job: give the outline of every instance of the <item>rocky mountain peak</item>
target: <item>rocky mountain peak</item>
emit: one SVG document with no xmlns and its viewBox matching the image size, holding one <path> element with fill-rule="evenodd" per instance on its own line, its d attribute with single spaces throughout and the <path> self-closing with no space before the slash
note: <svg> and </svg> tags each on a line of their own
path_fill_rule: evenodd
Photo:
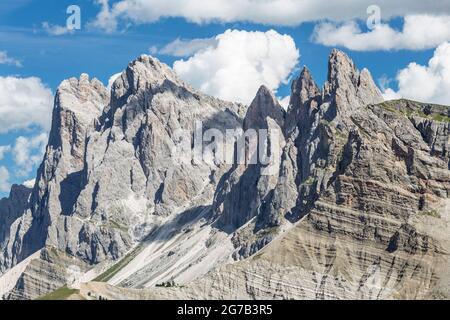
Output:
<svg viewBox="0 0 450 320">
<path fill-rule="evenodd" d="M 376 85 L 369 70 L 365 68 L 360 71 L 358 82 L 358 89 L 357 93 L 360 100 L 365 101 L 365 103 L 374 104 L 380 103 L 384 101 L 384 99 L 380 91 Z"/>
<path fill-rule="evenodd" d="M 321 93 L 320 89 L 317 84 L 316 84 L 310 71 L 305 65 L 300 74 L 299 78 L 294 81 L 292 85 L 292 89 L 293 95 L 299 99 L 299 103 L 302 104 L 306 103 L 309 100 L 320 95 Z"/>
<path fill-rule="evenodd" d="M 374 104 L 383 102 L 384 100 L 380 91 L 375 84 L 369 72 L 365 69 L 360 72 L 350 58 L 344 52 L 337 49 L 333 49 L 329 57 L 328 66 L 328 75 L 327 80 L 324 86 L 323 95 L 323 101 L 331 102 L 331 105 L 337 108 L 337 112 L 342 117 L 344 122 L 350 115 L 353 111 L 369 104 Z"/>
<path fill-rule="evenodd" d="M 355 96 L 357 85 L 358 87 L 359 72 L 353 62 L 344 52 L 337 49 L 333 49 L 329 56 L 328 63 L 328 69 L 327 82 L 325 83 L 325 87 L 324 94 L 332 96 L 340 92 L 346 91 L 350 91 Z"/>
<path fill-rule="evenodd" d="M 89 101 L 93 98 L 101 101 L 105 104 L 109 101 L 109 93 L 105 86 L 104 86 L 102 82 L 95 78 L 90 79 L 88 74 L 84 73 L 80 75 L 79 79 L 75 78 L 74 77 L 63 81 L 58 88 L 57 93 L 57 97 L 63 98 L 66 96 L 73 96 L 81 102 Z M 64 103 L 59 106 L 66 107 L 77 107 L 72 104 L 64 104 Z"/>
<path fill-rule="evenodd" d="M 267 86 L 263 85 L 261 85 L 257 92 L 256 97 L 263 96 L 270 96 L 274 97 L 273 93 L 272 92 Z"/>
<path fill-rule="evenodd" d="M 112 95 L 118 100 L 126 94 L 134 94 L 140 90 L 144 90 L 151 87 L 155 88 L 164 84 L 164 82 L 169 81 L 178 85 L 188 87 L 168 66 L 162 63 L 156 58 L 146 55 L 142 55 L 128 64 L 128 66 L 122 74 L 115 82 L 112 87 Z"/>
<path fill-rule="evenodd" d="M 184 91 L 196 92 L 195 90 L 183 81 L 166 65 L 162 63 L 156 58 L 146 55 L 141 55 L 136 59 L 129 63 L 127 67 L 122 73 L 120 77 L 113 83 L 111 90 L 111 101 L 105 113 L 109 119 L 113 119 L 117 109 L 129 103 L 128 99 L 132 97 L 136 104 L 139 104 L 141 110 L 145 109 L 149 102 L 155 94 L 171 91 L 181 96 Z"/>
<path fill-rule="evenodd" d="M 305 66 L 304 66 L 298 78 L 293 81 L 291 88 L 291 92 L 290 106 L 289 106 L 286 118 L 286 132 L 291 132 L 301 119 L 306 120 L 314 109 L 320 105 L 321 101 L 321 90 L 314 80 L 310 70 Z"/>
<path fill-rule="evenodd" d="M 52 129 L 50 135 L 50 144 L 58 146 L 65 142 L 73 142 L 84 138 L 87 129 L 92 127 L 97 118 L 101 115 L 106 105 L 108 105 L 110 98 L 109 92 L 102 82 L 94 78 L 89 80 L 89 75 L 84 73 L 80 75 L 79 79 L 75 78 L 71 78 L 62 82 L 58 88 L 56 93 L 54 110 L 52 122 Z M 73 139 L 65 139 L 71 137 Z"/>
<path fill-rule="evenodd" d="M 330 83 L 334 83 L 344 79 L 344 77 L 353 77 L 358 74 L 356 67 L 353 62 L 346 53 L 342 51 L 337 49 L 333 49 L 329 55 L 328 64 L 328 76 L 327 78 Z"/>
<path fill-rule="evenodd" d="M 285 113 L 284 109 L 282 108 L 277 99 L 273 93 L 270 89 L 263 85 L 259 89 L 254 99 L 250 105 L 247 112 L 244 122 L 244 130 L 251 128 L 267 128 L 267 118 L 271 118 L 282 128 L 283 128 Z"/>
<path fill-rule="evenodd" d="M 132 61 L 112 86 L 111 95 L 101 83 L 85 74 L 62 82 L 56 95 L 51 136 L 32 191 L 23 187 L 14 187 L 9 198 L 0 200 L 0 294 L 6 279 L 23 267 L 7 291 L 9 298 L 35 298 L 71 284 L 73 266 L 80 269 L 82 282 L 100 279 L 109 283 L 118 294 L 126 287 L 153 294 L 154 286 L 169 280 L 181 285 L 162 289 L 167 298 L 177 292 L 192 290 L 188 297 L 208 296 L 223 299 L 237 294 L 245 298 L 354 298 L 393 297 L 402 289 L 407 296 L 417 297 L 432 289 L 441 269 L 448 273 L 448 207 L 444 207 L 450 193 L 448 108 L 397 101 L 375 104 L 383 99 L 368 70 L 359 71 L 345 53 L 334 49 L 330 55 L 328 79 L 322 92 L 306 66 L 293 84 L 289 112 L 285 113 L 270 89 L 262 85 L 248 108 L 201 94 L 188 86 L 167 66 L 152 57 L 143 55 Z M 223 151 L 225 141 L 212 137 L 201 146 L 205 161 L 192 161 L 190 136 L 197 122 L 202 122 L 204 132 L 239 128 L 268 129 L 269 133 L 284 129 L 283 135 L 270 135 L 253 149 L 245 137 L 238 137 L 241 146 L 259 156 L 256 163 L 215 161 L 212 145 Z M 373 265 L 384 281 L 386 289 L 375 292 L 372 282 Z M 242 263 L 226 264 L 233 259 L 245 259 Z M 325 271 L 322 261 L 332 261 Z M 181 142 L 180 134 L 189 139 Z"/>
</svg>

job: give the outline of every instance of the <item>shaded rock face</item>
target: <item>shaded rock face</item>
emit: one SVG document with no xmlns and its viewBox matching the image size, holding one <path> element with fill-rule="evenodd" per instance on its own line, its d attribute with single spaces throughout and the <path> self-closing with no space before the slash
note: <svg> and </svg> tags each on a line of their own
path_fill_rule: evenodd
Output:
<svg viewBox="0 0 450 320">
<path fill-rule="evenodd" d="M 88 182 L 85 167 L 85 154 L 90 134 L 94 131 L 96 119 L 100 116 L 109 99 L 109 94 L 100 81 L 94 79 L 90 80 L 87 74 L 83 74 L 79 79 L 72 78 L 63 82 L 58 89 L 55 99 L 55 104 L 49 141 L 43 161 L 38 171 L 37 182 L 32 194 L 30 208 L 32 220 L 27 228 L 21 241 L 21 247 L 16 254 L 19 261 L 47 244 L 55 245 L 67 243 L 70 238 L 76 238 L 82 223 L 72 218 L 74 213 L 77 209 L 76 205 L 77 197 Z M 54 239 L 56 234 L 63 234 L 65 239 Z M 65 230 L 62 233 L 58 230 Z"/>
<path fill-rule="evenodd" d="M 96 80 L 89 80 L 86 75 L 63 82 L 57 93 L 49 144 L 33 190 L 17 190 L 0 203 L 1 273 L 43 247 L 55 249 L 77 259 L 82 267 L 120 258 L 137 245 L 142 251 L 109 283 L 126 287 L 142 288 L 175 278 L 191 282 L 182 288 L 134 292 L 115 287 L 89 287 L 90 291 L 100 290 L 102 296 L 120 297 L 163 298 L 300 298 L 319 299 L 342 298 L 423 298 L 448 293 L 450 286 L 449 236 L 450 160 L 450 108 L 403 100 L 384 102 L 367 69 L 359 71 L 345 53 L 334 49 L 329 56 L 327 82 L 320 89 L 306 67 L 293 82 L 289 108 L 285 113 L 269 89 L 262 86 L 249 107 L 214 99 L 197 92 L 177 77 L 167 66 L 148 56 L 143 56 L 132 62 L 113 85 L 111 94 Z M 281 134 L 269 135 L 265 145 L 252 149 L 244 136 L 238 137 L 250 159 L 262 149 L 274 155 L 275 167 L 266 175 L 268 165 L 263 163 L 217 164 L 206 162 L 173 162 L 172 152 L 179 142 L 178 131 L 194 132 L 195 121 L 202 121 L 204 131 L 213 128 L 223 132 L 227 129 L 264 130 Z M 30 275 L 35 276 L 38 263 L 54 269 L 55 258 L 33 263 L 11 295 L 16 298 L 46 293 L 39 288 L 29 289 Z M 40 286 L 54 287 L 64 282 L 64 275 L 41 282 Z M 175 243 L 177 239 L 193 246 L 192 255 L 186 255 L 186 245 Z M 157 248 L 161 242 L 170 243 L 170 252 Z M 227 266 L 229 255 L 239 262 Z M 188 271 L 196 264 L 197 272 Z"/>
<path fill-rule="evenodd" d="M 142 56 L 130 64 L 113 86 L 111 95 L 99 81 L 84 74 L 78 79 L 68 79 L 61 84 L 56 94 L 52 128 L 47 148 L 30 201 L 23 197 L 24 205 L 10 212 L 10 203 L 16 201 L 13 192 L 11 200 L 2 200 L 1 218 L 7 220 L 2 226 L 4 270 L 45 246 L 51 246 L 91 264 L 97 263 L 106 259 L 117 259 L 148 234 L 163 218 L 184 210 L 194 198 L 210 199 L 215 186 L 212 177 L 227 169 L 214 168 L 202 163 L 197 165 L 173 163 L 171 153 L 176 141 L 175 131 L 181 129 L 192 132 L 195 121 L 203 121 L 205 131 L 208 125 L 220 129 L 242 127 L 242 105 L 225 102 L 198 93 L 178 78 L 167 66 L 148 56 Z M 8 230 L 13 222 L 18 226 L 13 230 Z"/>
<path fill-rule="evenodd" d="M 450 297 L 450 229 L 449 108 L 403 100 L 384 102 L 368 71 L 358 71 L 344 53 L 335 50 L 330 54 L 328 80 L 321 92 L 306 68 L 293 84 L 291 100 L 285 122 L 285 144 L 276 185 L 264 189 L 262 201 L 251 201 L 262 197 L 247 191 L 251 182 L 257 182 L 261 177 L 254 174 L 246 175 L 251 169 L 233 172 L 226 180 L 216 199 L 223 220 L 239 225 L 255 216 L 256 222 L 263 216 L 265 224 L 259 229 L 257 223 L 245 225 L 235 232 L 233 242 L 238 249 L 236 258 L 248 258 L 237 263 L 225 265 L 182 288 L 157 289 L 134 292 L 92 284 L 89 288 L 117 298 L 136 297 L 153 299 L 168 298 L 193 299 L 203 298 L 227 299 L 422 299 Z M 232 206 L 240 201 L 243 206 Z M 246 218 L 239 222 L 235 217 Z"/>
<path fill-rule="evenodd" d="M 344 53 L 335 50 L 330 54 L 328 79 L 323 91 L 319 90 L 308 70 L 304 69 L 293 85 L 291 101 L 286 117 L 286 141 L 277 184 L 266 199 L 266 203 L 255 210 L 273 222 L 266 227 L 280 226 L 288 220 L 296 225 L 253 256 L 236 264 L 225 266 L 183 289 L 174 289 L 169 293 L 157 290 L 141 293 L 155 299 L 166 295 L 182 298 L 198 296 L 220 299 L 248 298 L 311 299 L 363 299 L 424 298 L 449 297 L 450 251 L 449 214 L 450 176 L 448 146 L 450 142 L 448 108 L 402 100 L 385 103 L 367 71 L 357 71 L 351 61 Z M 265 235 L 253 239 L 246 234 L 253 242 L 238 241 L 241 256 L 247 257 L 267 244 Z M 218 287 L 205 290 L 213 282 Z"/>
<path fill-rule="evenodd" d="M 20 218 L 29 207 L 29 201 L 32 190 L 24 186 L 13 185 L 9 197 L 0 200 L 0 249 L 6 253 L 4 254 L 0 254 L 0 271 L 8 268 L 10 264 L 10 255 L 8 255 L 13 249 L 6 250 L 12 233 L 13 236 L 19 225 Z"/>
<path fill-rule="evenodd" d="M 361 113 L 366 104 L 383 102 L 381 94 L 373 82 L 367 70 L 358 71 L 351 60 L 341 51 L 333 50 L 330 56 L 328 79 L 321 92 L 307 68 L 303 69 L 299 78 L 293 82 L 290 103 L 283 128 L 285 135 L 285 146 L 282 151 L 280 168 L 278 176 L 266 190 L 261 201 L 253 203 L 246 198 L 243 202 L 246 206 L 232 207 L 232 212 L 259 212 L 251 236 L 244 232 L 234 240 L 237 246 L 242 246 L 240 252 L 243 257 L 249 256 L 271 241 L 278 228 L 287 221 L 293 224 L 310 211 L 322 193 L 332 184 L 343 169 L 338 166 L 345 163 L 340 157 L 347 143 L 351 149 L 354 144 L 358 145 L 358 134 L 351 118 L 356 113 Z M 244 174 L 239 183 L 244 184 L 245 191 L 249 186 L 249 181 L 254 181 L 258 178 L 247 179 Z M 244 194 L 243 189 L 236 192 L 237 196 L 229 202 L 236 204 L 238 196 Z M 259 231 L 260 235 L 255 238 L 254 233 Z M 348 150 L 348 156 L 352 156 L 352 150 Z M 250 210 L 248 206 L 253 206 Z"/>
<path fill-rule="evenodd" d="M 213 204 L 213 209 L 219 218 L 217 224 L 229 232 L 233 232 L 258 215 L 258 209 L 261 205 L 268 194 L 274 187 L 276 183 L 278 174 L 278 167 L 274 167 L 272 174 L 263 174 L 265 165 L 261 163 L 259 149 L 263 147 L 264 141 L 259 141 L 258 148 L 251 150 L 247 149 L 248 156 L 245 163 L 236 165 L 228 172 L 223 176 L 217 188 Z M 271 143 L 271 138 L 280 140 L 276 144 L 280 151 L 284 143 L 284 137 L 283 133 L 285 117 L 285 113 L 272 93 L 267 88 L 263 86 L 259 90 L 255 98 L 248 108 L 243 125 L 244 130 L 254 130 L 259 133 L 261 129 L 269 131 L 273 129 L 276 134 L 268 136 L 267 143 Z M 281 154 L 272 150 L 276 159 L 273 164 L 279 163 Z M 250 158 L 259 156 L 256 163 L 250 163 Z"/>
</svg>

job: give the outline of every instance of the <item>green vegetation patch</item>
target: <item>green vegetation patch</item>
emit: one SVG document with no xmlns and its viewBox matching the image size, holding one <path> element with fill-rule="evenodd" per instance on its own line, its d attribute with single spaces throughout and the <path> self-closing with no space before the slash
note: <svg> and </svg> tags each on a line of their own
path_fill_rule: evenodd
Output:
<svg viewBox="0 0 450 320">
<path fill-rule="evenodd" d="M 139 246 L 136 248 L 117 263 L 96 278 L 95 277 L 94 281 L 99 282 L 106 282 L 108 281 L 121 270 L 135 258 L 139 253 L 142 249 L 142 248 L 143 247 Z"/>
<path fill-rule="evenodd" d="M 387 111 L 399 114 L 402 114 L 402 112 L 401 112 L 395 108 L 389 103 L 387 102 L 383 102 L 385 103 L 380 104 L 381 107 Z"/>
<path fill-rule="evenodd" d="M 71 296 L 75 294 L 79 294 L 79 290 L 75 289 L 71 289 L 66 286 L 64 286 L 52 292 L 37 299 L 38 300 L 66 300 Z"/>
<path fill-rule="evenodd" d="M 427 216 L 437 218 L 441 218 L 441 215 L 435 210 L 430 210 L 426 211 L 423 211 L 419 212 L 419 215 L 422 216 Z"/>
<path fill-rule="evenodd" d="M 410 118 L 410 117 L 415 116 L 431 120 L 450 123 L 450 118 L 449 113 L 450 107 L 441 105 L 433 104 L 427 104 L 409 100 L 403 99 L 398 100 L 393 100 L 384 102 L 378 105 L 385 110 L 390 112 Z"/>
<path fill-rule="evenodd" d="M 450 123 L 450 117 L 440 114 L 436 114 L 432 116 L 432 118 L 433 120 L 441 122 L 445 122 Z"/>
</svg>

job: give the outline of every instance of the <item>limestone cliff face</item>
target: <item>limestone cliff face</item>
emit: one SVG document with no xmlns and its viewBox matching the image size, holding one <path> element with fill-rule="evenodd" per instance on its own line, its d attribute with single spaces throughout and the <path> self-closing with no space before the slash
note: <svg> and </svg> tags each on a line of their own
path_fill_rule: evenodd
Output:
<svg viewBox="0 0 450 320">
<path fill-rule="evenodd" d="M 385 102 L 367 70 L 359 71 L 345 53 L 333 49 L 328 60 L 328 78 L 323 88 L 318 87 L 307 67 L 293 82 L 289 108 L 286 113 L 268 89 L 262 86 L 250 106 L 226 102 L 201 94 L 182 81 L 167 66 L 148 56 L 142 56 L 130 63 L 108 92 L 100 82 L 87 76 L 64 81 L 57 92 L 50 140 L 33 190 L 18 186 L 0 204 L 0 274 L 13 279 L 18 270 L 9 269 L 41 248 L 40 257 L 23 266 L 15 287 L 5 296 L 11 298 L 32 298 L 49 292 L 68 282 L 74 266 L 89 282 L 93 266 L 121 262 L 98 278 L 110 284 L 91 283 L 81 286 L 81 294 L 93 293 L 112 298 L 308 298 L 316 299 L 365 298 L 373 299 L 441 297 L 449 293 L 450 208 L 450 108 L 402 100 Z M 267 175 L 268 164 L 247 162 L 236 164 L 174 160 L 173 151 L 186 136 L 191 144 L 196 121 L 202 121 L 203 130 L 252 129 L 281 133 L 268 138 L 265 145 L 252 149 L 244 136 L 238 136 L 250 158 L 265 148 L 276 160 Z M 168 280 L 183 284 L 183 288 L 150 289 Z M 58 274 L 49 276 L 48 270 Z"/>
<path fill-rule="evenodd" d="M 272 216 L 272 227 L 282 226 L 288 219 L 295 226 L 279 236 L 266 247 L 250 257 L 237 263 L 224 266 L 184 288 L 165 291 L 157 289 L 138 293 L 93 285 L 89 288 L 125 297 L 135 294 L 148 298 L 172 297 L 183 298 L 197 297 L 223 299 L 245 298 L 314 299 L 342 299 L 449 298 L 450 247 L 449 218 L 450 173 L 449 168 L 449 108 L 401 100 L 384 103 L 367 70 L 358 72 L 350 60 L 343 52 L 333 51 L 330 56 L 328 81 L 321 93 L 305 68 L 293 85 L 290 107 L 286 116 L 286 141 L 277 185 L 265 200 L 266 204 L 254 210 L 261 216 Z M 240 252 L 253 254 L 254 245 Z"/>
<path fill-rule="evenodd" d="M 0 272 L 10 267 L 14 249 L 11 243 L 10 238 L 15 236 L 15 234 L 20 227 L 20 223 L 22 215 L 29 207 L 29 201 L 32 190 L 24 186 L 13 185 L 9 197 L 0 200 L 0 248 L 3 252 L 0 255 Z"/>
<path fill-rule="evenodd" d="M 177 141 L 175 131 L 182 129 L 192 133 L 195 121 L 203 121 L 204 125 L 222 129 L 242 126 L 242 105 L 225 102 L 198 93 L 184 83 L 166 66 L 147 56 L 142 56 L 130 64 L 113 86 L 111 95 L 99 81 L 84 74 L 78 79 L 65 80 L 59 87 L 56 95 L 52 127 L 46 152 L 29 203 L 26 194 L 20 199 L 25 204 L 15 208 L 13 213 L 9 208 L 11 202 L 17 202 L 14 191 L 10 200 L 3 200 L 0 217 L 6 221 L 2 226 L 3 271 L 45 246 L 51 246 L 91 264 L 120 257 L 146 236 L 158 225 L 160 219 L 188 208 L 193 198 L 209 199 L 214 189 L 216 176 L 220 176 L 220 170 L 204 164 L 174 163 L 171 153 Z"/>
<path fill-rule="evenodd" d="M 286 141 L 276 185 L 258 201 L 252 192 L 245 192 L 248 181 L 258 182 L 261 177 L 232 174 L 224 184 L 228 192 L 218 200 L 229 199 L 229 207 L 236 203 L 244 192 L 249 198 L 245 205 L 228 210 L 225 204 L 220 211 L 228 219 L 235 219 L 233 212 L 244 221 L 255 221 L 264 216 L 264 233 L 258 233 L 257 223 L 247 225 L 237 231 L 234 236 L 239 255 L 248 259 L 219 267 L 207 275 L 180 288 L 141 290 L 122 289 L 97 283 L 87 284 L 83 289 L 113 298 L 250 299 L 420 299 L 450 298 L 450 201 L 449 108 L 403 100 L 384 102 L 367 71 L 358 71 L 344 53 L 335 50 L 330 54 L 328 79 L 323 91 L 319 90 L 308 70 L 304 69 L 293 85 L 290 107 L 286 116 Z M 218 202 L 227 204 L 227 200 Z"/>
</svg>

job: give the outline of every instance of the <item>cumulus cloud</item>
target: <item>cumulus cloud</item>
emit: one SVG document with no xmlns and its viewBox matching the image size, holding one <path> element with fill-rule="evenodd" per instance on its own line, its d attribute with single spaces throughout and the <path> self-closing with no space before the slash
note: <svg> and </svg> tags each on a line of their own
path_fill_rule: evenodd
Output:
<svg viewBox="0 0 450 320">
<path fill-rule="evenodd" d="M 28 188 L 33 188 L 35 183 L 36 179 L 29 179 L 31 180 L 27 180 L 23 182 L 23 185 Z"/>
<path fill-rule="evenodd" d="M 25 176 L 29 174 L 32 170 L 34 166 L 38 164 L 42 159 L 45 152 L 45 148 L 48 140 L 48 137 L 46 133 L 42 133 L 38 135 L 30 138 L 21 136 L 17 138 L 14 146 L 12 150 L 13 155 L 15 164 L 18 168 L 17 175 L 20 176 Z"/>
<path fill-rule="evenodd" d="M 95 0 L 95 3 L 99 5 L 101 8 L 100 12 L 97 14 L 96 19 L 88 24 L 89 26 L 105 30 L 107 32 L 111 32 L 117 29 L 117 24 L 118 14 L 111 11 L 109 5 L 108 0 Z"/>
<path fill-rule="evenodd" d="M 405 17 L 402 31 L 396 30 L 387 24 L 382 23 L 378 25 L 372 30 L 367 32 L 363 32 L 357 22 L 353 21 L 342 23 L 336 23 L 328 22 L 319 24 L 315 29 L 312 37 L 315 42 L 329 46 L 341 46 L 353 50 L 363 51 L 380 50 L 398 50 L 402 49 L 413 50 L 418 50 L 434 48 L 443 42 L 450 40 L 450 15 L 439 16 L 425 15 L 411 15 Z"/>
<path fill-rule="evenodd" d="M 349 0 L 345 1 L 329 0 L 235 0 L 173 0 L 169 1 L 151 0 L 120 0 L 109 6 L 108 0 L 95 0 L 101 6 L 101 10 L 92 24 L 107 31 L 115 31 L 119 20 L 123 20 L 138 23 L 151 23 L 167 17 L 180 17 L 195 23 L 222 22 L 234 22 L 243 21 L 273 25 L 297 25 L 309 21 L 317 21 L 326 19 L 334 21 L 343 21 L 356 18 L 363 18 L 367 17 L 366 11 L 369 6 L 375 4 L 379 5 L 384 19 L 392 17 L 423 13 L 432 14 L 450 14 L 450 0 L 445 0 L 429 2 L 404 0 L 380 0 L 375 2 L 371 0 Z"/>
<path fill-rule="evenodd" d="M 169 55 L 177 57 L 187 57 L 192 55 L 207 48 L 214 47 L 217 43 L 217 39 L 213 38 L 206 38 L 204 39 L 191 39 L 189 40 L 177 39 L 171 42 L 159 50 L 155 48 L 150 50 L 153 54 L 157 53 Z"/>
<path fill-rule="evenodd" d="M 7 168 L 3 166 L 0 166 L 0 192 L 8 192 L 10 189 L 9 176 L 9 172 Z"/>
<path fill-rule="evenodd" d="M 11 150 L 11 146 L 7 145 L 8 146 L 0 146 L 0 160 L 2 160 L 4 158 L 5 154 Z"/>
<path fill-rule="evenodd" d="M 53 96 L 51 90 L 43 84 L 39 78 L 33 77 L 26 78 L 4 77 L 0 77 L 0 133 L 4 133 L 16 129 L 23 129 L 35 125 L 39 126 L 45 130 L 48 130 L 50 126 L 53 101 Z"/>
<path fill-rule="evenodd" d="M 400 99 L 403 97 L 398 93 L 394 91 L 394 90 L 390 88 L 386 88 L 382 93 L 384 100 L 388 101 L 389 100 L 393 100 Z"/>
<path fill-rule="evenodd" d="M 450 105 L 450 43 L 446 42 L 437 47 L 432 58 L 429 60 L 428 65 L 421 65 L 414 62 L 410 63 L 407 67 L 399 71 L 396 77 L 398 84 L 398 92 L 388 88 L 384 91 L 385 99 L 397 98 L 401 97 L 418 101 L 443 104 Z"/>
<path fill-rule="evenodd" d="M 203 92 L 228 100 L 246 103 L 250 103 L 260 86 L 264 85 L 275 91 L 282 83 L 286 83 L 290 74 L 296 66 L 299 58 L 299 52 L 295 45 L 294 41 L 289 35 L 282 35 L 272 30 L 265 32 L 252 32 L 233 30 L 228 30 L 224 33 L 216 36 L 214 44 L 196 53 L 188 59 L 175 61 L 173 68 L 182 78 Z"/>
<path fill-rule="evenodd" d="M 13 66 L 21 67 L 22 65 L 21 61 L 14 58 L 9 57 L 6 51 L 0 51 L 0 64 L 15 65 Z"/>
<path fill-rule="evenodd" d="M 42 25 L 44 31 L 51 35 L 57 36 L 66 34 L 71 33 L 75 32 L 74 31 L 69 29 L 65 26 L 55 25 L 51 24 L 48 22 L 43 22 Z"/>
<path fill-rule="evenodd" d="M 280 98 L 278 99 L 281 106 L 286 110 L 288 109 L 290 101 L 290 96 L 286 96 L 282 98 Z"/>
<path fill-rule="evenodd" d="M 121 72 L 119 73 L 114 74 L 109 78 L 108 82 L 107 87 L 108 90 L 111 90 L 111 88 L 116 79 L 120 77 L 122 73 Z"/>
</svg>

